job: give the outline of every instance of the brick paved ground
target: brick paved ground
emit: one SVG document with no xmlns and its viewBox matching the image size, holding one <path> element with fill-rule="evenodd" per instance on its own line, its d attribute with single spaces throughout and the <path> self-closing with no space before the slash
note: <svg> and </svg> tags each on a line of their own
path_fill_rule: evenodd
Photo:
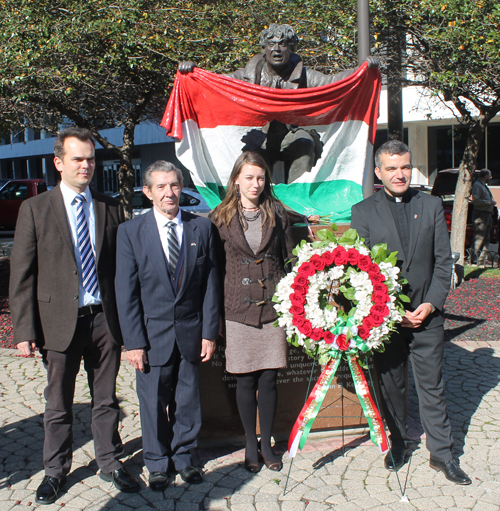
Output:
<svg viewBox="0 0 500 511">
<path fill-rule="evenodd" d="M 390 474 L 383 468 L 383 457 L 366 438 L 346 437 L 346 453 L 343 457 L 340 438 L 313 439 L 294 460 L 285 494 L 284 490 L 291 463 L 285 455 L 283 472 L 275 473 L 264 468 L 254 476 L 243 468 L 243 449 L 198 449 L 197 459 L 206 476 L 202 485 L 187 485 L 177 475 L 164 493 L 151 492 L 146 486 L 147 472 L 142 465 L 139 417 L 132 370 L 126 363 L 122 364 L 118 381 L 118 391 L 122 408 L 121 432 L 126 451 L 125 465 L 143 480 L 139 495 L 121 494 L 97 476 L 90 430 L 90 398 L 83 371 L 79 374 L 75 404 L 75 451 L 73 469 L 63 493 L 56 503 L 46 509 L 102 510 L 156 509 L 191 511 L 218 509 L 238 511 L 276 511 L 367 510 L 452 509 L 500 510 L 500 386 L 500 341 L 459 341 L 446 343 L 445 374 L 450 415 L 462 467 L 473 477 L 473 485 L 466 487 L 455 486 L 428 467 L 428 453 L 423 444 L 415 451 L 410 461 L 398 474 Z M 2 349 L 0 353 L 0 363 L 3 369 L 0 388 L 0 511 L 12 509 L 18 511 L 34 507 L 34 493 L 43 476 L 41 453 L 43 437 L 42 419 L 45 373 L 40 359 L 19 358 L 14 350 Z M 413 389 L 409 401 L 413 435 L 421 433 Z M 410 502 L 401 502 L 400 483 Z"/>
</svg>

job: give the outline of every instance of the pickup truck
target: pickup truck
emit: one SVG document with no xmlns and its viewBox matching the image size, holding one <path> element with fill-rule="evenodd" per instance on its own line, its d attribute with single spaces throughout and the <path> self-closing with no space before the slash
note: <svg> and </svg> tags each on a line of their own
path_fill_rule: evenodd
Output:
<svg viewBox="0 0 500 511">
<path fill-rule="evenodd" d="M 27 199 L 34 196 L 47 191 L 47 186 L 44 180 L 38 179 L 22 179 L 18 180 L 10 180 L 0 188 L 0 233 L 13 233 L 15 229 L 19 210 L 22 202 Z"/>
</svg>

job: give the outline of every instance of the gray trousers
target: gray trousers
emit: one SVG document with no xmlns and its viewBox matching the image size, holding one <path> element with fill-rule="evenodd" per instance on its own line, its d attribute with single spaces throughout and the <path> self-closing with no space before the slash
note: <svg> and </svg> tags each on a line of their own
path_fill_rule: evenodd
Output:
<svg viewBox="0 0 500 511">
<path fill-rule="evenodd" d="M 419 403 L 420 419 L 426 435 L 426 445 L 433 459 L 446 462 L 452 459 L 453 438 L 446 405 L 442 372 L 444 348 L 444 331 L 443 326 L 421 330 L 401 329 L 402 333 L 397 332 L 391 336 L 391 344 L 386 345 L 385 353 L 375 353 L 374 359 L 380 382 L 383 412 L 391 435 L 391 445 L 408 445 L 411 441 L 407 435 L 407 387 L 408 357 L 410 355 Z"/>
<path fill-rule="evenodd" d="M 115 342 L 109 330 L 104 313 L 100 313 L 93 316 L 86 316 L 78 319 L 75 335 L 68 349 L 63 353 L 42 350 L 43 363 L 47 371 L 48 384 L 45 390 L 46 406 L 44 418 L 45 437 L 44 441 L 43 460 L 46 476 L 59 477 L 67 475 L 71 469 L 73 439 L 72 430 L 73 416 L 72 409 L 76 379 L 83 358 L 92 400 L 92 431 L 97 464 L 102 471 L 107 473 L 119 468 L 121 464 L 119 458 L 123 452 L 123 446 L 118 431 L 120 412 L 119 404 L 116 395 L 116 379 L 120 364 L 121 348 Z"/>
<path fill-rule="evenodd" d="M 474 235 L 474 250 L 481 251 L 480 255 L 476 252 L 478 259 L 478 263 L 482 264 L 489 246 L 492 223 L 492 213 L 483 211 L 474 210 L 473 213 Z"/>
</svg>

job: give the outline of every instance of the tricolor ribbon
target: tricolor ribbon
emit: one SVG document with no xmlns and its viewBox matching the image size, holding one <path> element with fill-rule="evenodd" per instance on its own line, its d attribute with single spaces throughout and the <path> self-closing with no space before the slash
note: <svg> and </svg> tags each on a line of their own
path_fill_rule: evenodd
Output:
<svg viewBox="0 0 500 511">
<path fill-rule="evenodd" d="M 298 449 L 302 449 L 305 444 L 310 431 L 319 411 L 342 358 L 340 357 L 331 358 L 325 366 L 320 376 L 302 409 L 292 429 L 288 443 L 289 457 L 293 458 L 296 454 Z M 373 400 L 364 374 L 355 356 L 345 351 L 344 355 L 348 362 L 354 382 L 356 392 L 369 426 L 371 441 L 378 446 L 381 452 L 386 452 L 388 448 L 387 438 L 380 414 Z"/>
<path fill-rule="evenodd" d="M 357 358 L 354 356 L 348 356 L 347 360 L 352 374 L 356 392 L 361 405 L 370 430 L 370 436 L 373 443 L 379 447 L 381 453 L 385 453 L 388 449 L 388 444 L 387 437 L 381 417 L 378 409 L 372 398 L 370 390 L 363 371 L 359 365 Z"/>
</svg>

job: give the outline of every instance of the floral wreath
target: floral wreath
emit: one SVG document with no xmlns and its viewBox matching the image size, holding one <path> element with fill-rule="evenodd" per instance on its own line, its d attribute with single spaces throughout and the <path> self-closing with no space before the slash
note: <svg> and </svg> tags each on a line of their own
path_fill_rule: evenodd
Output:
<svg viewBox="0 0 500 511">
<path fill-rule="evenodd" d="M 401 292 L 406 280 L 399 276 L 399 269 L 396 265 L 396 252 L 389 253 L 385 244 L 379 244 L 369 250 L 354 229 L 350 229 L 337 239 L 334 233 L 336 226 L 332 224 L 332 230 L 324 229 L 317 232 L 318 241 L 309 244 L 304 240 L 292 251 L 297 257 L 293 270 L 278 283 L 273 300 L 279 317 L 275 325 L 284 327 L 289 343 L 295 346 L 302 346 L 305 352 L 312 357 L 318 357 L 319 363 L 324 364 L 333 358 L 338 359 L 343 355 L 368 356 L 374 351 L 384 351 L 384 344 L 404 315 L 403 302 L 410 302 L 409 298 Z M 341 295 L 353 305 L 348 312 L 337 309 L 332 303 L 332 299 Z"/>
</svg>

